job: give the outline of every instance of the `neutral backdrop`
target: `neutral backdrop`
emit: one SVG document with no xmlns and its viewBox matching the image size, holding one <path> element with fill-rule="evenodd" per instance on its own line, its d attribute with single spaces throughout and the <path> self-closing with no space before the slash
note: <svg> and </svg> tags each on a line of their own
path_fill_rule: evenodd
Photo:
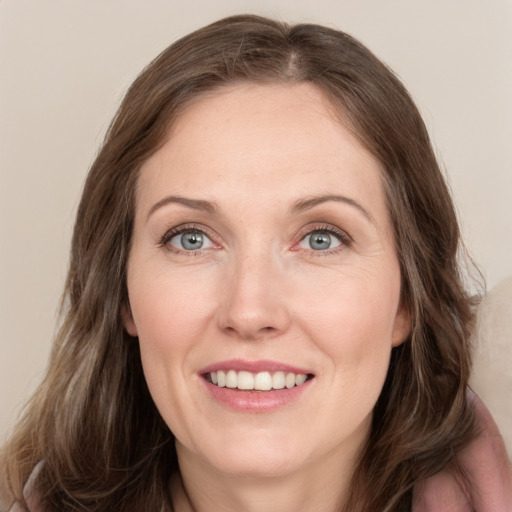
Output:
<svg viewBox="0 0 512 512">
<path fill-rule="evenodd" d="M 425 118 L 451 184 L 468 249 L 483 272 L 490 288 L 512 273 L 512 53 L 512 0 L 293 0 L 285 1 L 201 0 L 174 1 L 84 0 L 0 0 L 0 443 L 12 425 L 24 399 L 32 392 L 44 371 L 56 323 L 56 311 L 65 275 L 73 218 L 83 181 L 107 126 L 125 90 L 145 64 L 175 39 L 220 17 L 243 12 L 259 13 L 292 21 L 315 21 L 345 30 L 360 39 L 396 71 L 415 98 Z"/>
</svg>

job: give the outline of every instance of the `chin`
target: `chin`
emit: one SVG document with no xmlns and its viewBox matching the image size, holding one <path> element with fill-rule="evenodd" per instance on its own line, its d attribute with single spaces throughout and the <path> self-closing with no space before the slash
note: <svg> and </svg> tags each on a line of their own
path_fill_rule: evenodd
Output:
<svg viewBox="0 0 512 512">
<path fill-rule="evenodd" d="M 244 439 L 231 441 L 225 444 L 219 444 L 215 452 L 211 454 L 210 461 L 219 471 L 236 476 L 259 478 L 284 476 L 298 470 L 307 459 L 304 447 L 304 441 L 293 443 L 278 437 L 273 439 L 268 435 L 260 435 L 256 433 L 249 434 L 245 433 Z"/>
<path fill-rule="evenodd" d="M 267 458 L 264 455 L 257 458 L 241 457 L 225 457 L 216 465 L 218 470 L 226 474 L 232 475 L 233 477 L 254 478 L 276 478 L 285 476 L 293 473 L 300 469 L 301 465 L 299 461 L 282 457 L 284 456 L 277 457 L 269 455 Z"/>
</svg>

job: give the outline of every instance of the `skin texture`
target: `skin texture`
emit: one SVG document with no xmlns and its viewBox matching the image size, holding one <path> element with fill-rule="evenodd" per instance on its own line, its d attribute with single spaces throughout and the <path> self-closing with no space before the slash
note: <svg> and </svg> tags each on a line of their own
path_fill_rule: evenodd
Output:
<svg viewBox="0 0 512 512">
<path fill-rule="evenodd" d="M 138 187 L 135 224 L 127 280 L 131 311 L 123 313 L 127 332 L 139 338 L 143 367 L 150 391 L 162 416 L 175 435 L 183 483 L 178 479 L 172 485 L 183 490 L 177 506 L 185 510 L 283 511 L 339 510 L 358 450 L 368 434 L 372 411 L 386 377 L 391 349 L 406 338 L 410 320 L 400 305 L 400 274 L 389 215 L 386 208 L 379 163 L 336 118 L 328 102 L 318 90 L 308 84 L 280 85 L 242 84 L 198 99 L 172 126 L 166 144 L 142 166 Z M 200 370 L 208 365 L 235 358 L 250 361 L 269 360 L 301 367 L 315 376 L 294 402 L 265 413 L 234 410 L 212 399 Z M 204 248 L 187 252 L 180 244 L 180 234 L 164 235 L 180 224 L 203 232 Z M 310 232 L 331 229 L 331 249 L 312 250 Z M 297 201 L 336 193 L 345 200 L 329 200 L 294 212 Z M 172 195 L 210 202 L 214 209 L 161 201 Z"/>
</svg>

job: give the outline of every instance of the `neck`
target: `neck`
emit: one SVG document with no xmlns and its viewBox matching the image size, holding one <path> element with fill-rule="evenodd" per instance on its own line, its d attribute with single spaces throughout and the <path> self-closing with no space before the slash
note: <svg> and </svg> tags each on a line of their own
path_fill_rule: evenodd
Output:
<svg viewBox="0 0 512 512">
<path fill-rule="evenodd" d="M 310 464 L 306 467 L 285 475 L 271 476 L 242 476 L 217 472 L 190 457 L 179 457 L 180 463 L 181 475 L 176 475 L 172 485 L 172 494 L 176 512 L 216 512 L 220 510 L 227 512 L 281 512 L 286 509 L 296 512 L 339 512 L 343 507 L 356 461 L 356 451 L 342 457 L 336 450 L 323 457 L 320 463 Z M 183 454 L 183 450 L 178 449 L 178 454 Z"/>
</svg>

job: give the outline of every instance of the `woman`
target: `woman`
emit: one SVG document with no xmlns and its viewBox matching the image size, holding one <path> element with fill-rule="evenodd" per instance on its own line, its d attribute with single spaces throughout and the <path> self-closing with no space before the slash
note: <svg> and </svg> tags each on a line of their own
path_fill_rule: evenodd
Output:
<svg viewBox="0 0 512 512">
<path fill-rule="evenodd" d="M 65 298 L 67 314 L 55 344 L 47 374 L 4 454 L 8 498 L 31 510 L 264 510 L 400 511 L 429 506 L 429 486 L 440 478 L 466 507 L 465 481 L 453 453 L 466 454 L 477 431 L 467 390 L 470 362 L 468 339 L 472 324 L 471 303 L 460 282 L 456 258 L 460 237 L 453 207 L 418 111 L 397 78 L 364 47 L 344 33 L 313 25 L 289 26 L 251 15 L 224 19 L 174 43 L 143 72 L 128 91 L 88 177 L 77 215 Z"/>
</svg>

